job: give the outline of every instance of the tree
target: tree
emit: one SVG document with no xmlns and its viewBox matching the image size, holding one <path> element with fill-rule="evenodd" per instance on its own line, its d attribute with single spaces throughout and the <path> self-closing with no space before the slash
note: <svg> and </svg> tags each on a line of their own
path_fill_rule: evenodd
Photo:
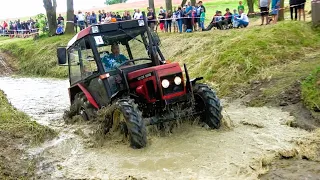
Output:
<svg viewBox="0 0 320 180">
<path fill-rule="evenodd" d="M 248 0 L 246 1 L 248 8 L 248 14 L 251 15 L 249 14 L 254 13 L 254 8 L 255 0 Z"/>
<path fill-rule="evenodd" d="M 181 7 L 185 6 L 187 2 L 187 0 L 182 0 Z"/>
<path fill-rule="evenodd" d="M 153 9 L 153 10 L 155 14 L 155 11 L 154 0 L 148 0 L 149 6 L 149 8 Z"/>
<path fill-rule="evenodd" d="M 67 0 L 67 21 L 66 28 L 65 32 L 71 34 L 75 33 L 74 32 L 74 13 L 73 0 Z"/>
<path fill-rule="evenodd" d="M 165 0 L 166 4 L 166 8 L 167 12 L 169 9 L 172 13 L 172 0 Z"/>
<path fill-rule="evenodd" d="M 191 5 L 194 6 L 195 6 L 196 2 L 196 0 L 191 0 Z"/>
<path fill-rule="evenodd" d="M 57 8 L 56 0 L 43 0 L 45 10 L 46 10 L 47 17 L 48 21 L 49 29 L 49 36 L 55 35 L 56 30 L 57 26 L 56 15 L 56 6 Z"/>
<path fill-rule="evenodd" d="M 110 5 L 115 4 L 125 3 L 127 0 L 106 0 L 105 3 L 106 5 Z"/>
<path fill-rule="evenodd" d="M 283 21 L 284 19 L 284 0 L 280 0 L 280 6 L 281 10 L 279 10 L 279 14 L 278 21 Z"/>
</svg>

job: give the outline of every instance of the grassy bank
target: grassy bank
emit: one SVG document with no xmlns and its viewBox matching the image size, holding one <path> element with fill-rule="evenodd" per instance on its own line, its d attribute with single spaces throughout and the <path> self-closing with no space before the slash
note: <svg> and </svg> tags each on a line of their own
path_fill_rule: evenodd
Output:
<svg viewBox="0 0 320 180">
<path fill-rule="evenodd" d="M 302 85 L 302 95 L 304 102 L 309 109 L 311 110 L 319 113 L 320 111 L 320 66 L 318 66 L 303 82 Z"/>
<path fill-rule="evenodd" d="M 62 45 L 66 45 L 71 36 L 58 36 L 50 38 L 43 38 L 39 40 L 35 41 L 32 39 L 27 39 L 23 40 L 4 43 L 1 45 L 0 50 L 7 52 L 16 57 L 18 61 L 19 66 L 18 70 L 21 75 L 41 76 L 62 78 L 67 76 L 67 69 L 62 67 L 57 66 L 56 47 Z"/>
<path fill-rule="evenodd" d="M 24 152 L 21 147 L 40 143 L 49 138 L 55 136 L 55 132 L 48 128 L 40 125 L 33 121 L 25 114 L 13 108 L 6 98 L 4 93 L 0 89 L 0 156 L 0 179 L 26 179 L 32 176 L 34 172 L 33 171 L 35 167 L 35 161 L 23 158 Z"/>
</svg>

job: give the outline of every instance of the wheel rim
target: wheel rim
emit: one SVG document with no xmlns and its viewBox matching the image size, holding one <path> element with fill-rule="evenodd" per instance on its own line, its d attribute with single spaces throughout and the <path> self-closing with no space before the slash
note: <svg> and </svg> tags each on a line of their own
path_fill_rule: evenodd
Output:
<svg viewBox="0 0 320 180">
<path fill-rule="evenodd" d="M 128 139 L 128 132 L 124 115 L 123 114 L 119 109 L 116 109 L 113 114 L 112 122 L 112 126 L 110 130 L 111 133 L 122 138 L 123 141 L 127 141 Z"/>
</svg>

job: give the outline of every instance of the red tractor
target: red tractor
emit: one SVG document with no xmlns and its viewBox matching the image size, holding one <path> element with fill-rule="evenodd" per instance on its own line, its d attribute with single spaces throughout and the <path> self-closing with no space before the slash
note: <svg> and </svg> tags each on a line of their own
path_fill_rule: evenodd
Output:
<svg viewBox="0 0 320 180">
<path fill-rule="evenodd" d="M 220 102 L 214 91 L 205 84 L 197 83 L 202 77 L 190 79 L 186 65 L 184 65 L 184 72 L 178 63 L 170 63 L 166 61 L 159 47 L 159 37 L 148 28 L 148 22 L 143 12 L 143 18 L 135 20 L 117 22 L 91 26 L 83 30 L 76 35 L 71 40 L 66 47 L 58 47 L 57 52 L 58 60 L 59 64 L 68 66 L 70 86 L 69 91 L 69 95 L 72 108 L 76 109 L 76 113 L 81 116 L 86 120 L 93 119 L 97 111 L 103 107 L 110 108 L 112 116 L 107 121 L 107 131 L 117 131 L 121 133 L 130 141 L 131 147 L 136 148 L 142 148 L 146 146 L 147 142 L 147 137 L 146 126 L 150 125 L 161 124 L 178 119 L 186 119 L 189 117 L 198 117 L 211 128 L 219 128 L 222 117 L 221 113 L 222 109 Z M 127 52 L 121 55 L 120 51 Z"/>
</svg>

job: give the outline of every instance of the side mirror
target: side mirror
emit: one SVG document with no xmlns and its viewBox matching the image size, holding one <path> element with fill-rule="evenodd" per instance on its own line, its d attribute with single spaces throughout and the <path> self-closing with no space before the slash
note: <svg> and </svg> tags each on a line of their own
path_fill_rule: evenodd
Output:
<svg viewBox="0 0 320 180">
<path fill-rule="evenodd" d="M 157 33 L 155 32 L 151 32 L 151 35 L 156 44 L 159 45 L 161 44 L 160 39 Z"/>
<path fill-rule="evenodd" d="M 57 50 L 58 64 L 61 65 L 66 64 L 67 58 L 67 51 L 65 47 L 58 47 Z"/>
</svg>

